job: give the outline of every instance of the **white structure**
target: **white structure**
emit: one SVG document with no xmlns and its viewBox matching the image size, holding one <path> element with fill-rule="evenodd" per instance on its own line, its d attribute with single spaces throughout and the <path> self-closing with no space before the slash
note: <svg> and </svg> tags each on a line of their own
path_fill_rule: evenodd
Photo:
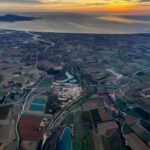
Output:
<svg viewBox="0 0 150 150">
<path fill-rule="evenodd" d="M 77 98 L 81 95 L 82 91 L 82 89 L 78 84 L 64 83 L 54 82 L 52 86 L 52 87 L 54 94 L 55 94 L 57 95 L 59 100 L 63 102 L 68 102 L 69 100 L 73 100 Z"/>
</svg>

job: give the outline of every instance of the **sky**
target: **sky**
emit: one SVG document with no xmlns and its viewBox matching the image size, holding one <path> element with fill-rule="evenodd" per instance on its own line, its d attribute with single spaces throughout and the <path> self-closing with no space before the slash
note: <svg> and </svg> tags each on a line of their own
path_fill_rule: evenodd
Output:
<svg viewBox="0 0 150 150">
<path fill-rule="evenodd" d="M 150 0 L 0 0 L 0 12 L 71 12 L 80 13 L 92 13 L 111 14 L 134 14 L 141 15 L 145 14 L 150 15 Z"/>
</svg>

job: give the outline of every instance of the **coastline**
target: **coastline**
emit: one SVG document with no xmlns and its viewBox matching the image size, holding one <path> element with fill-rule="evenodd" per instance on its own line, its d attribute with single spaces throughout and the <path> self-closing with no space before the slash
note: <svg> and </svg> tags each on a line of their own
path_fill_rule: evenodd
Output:
<svg viewBox="0 0 150 150">
<path fill-rule="evenodd" d="M 4 29 L 22 31 L 39 32 L 60 33 L 71 33 L 94 34 L 110 34 L 108 35 L 115 34 L 119 34 L 117 35 L 124 34 L 135 34 L 150 33 L 150 25 L 149 27 L 150 21 L 150 17 L 146 17 L 144 16 L 137 18 L 138 17 L 133 15 L 128 21 L 128 17 L 124 16 L 118 16 L 118 19 L 115 17 L 114 21 L 112 16 L 112 20 L 108 20 L 108 17 L 104 15 L 98 15 L 95 16 L 90 14 L 78 14 L 58 13 L 43 14 L 35 13 L 28 14 L 24 13 L 17 13 L 16 15 L 20 16 L 18 15 L 33 17 L 38 19 L 27 21 L 7 22 L 0 22 L 0 29 Z M 126 18 L 124 22 L 117 20 L 120 18 Z M 97 17 L 101 17 L 102 16 L 102 19 L 104 18 L 104 20 L 97 19 Z M 5 15 L 3 14 L 0 13 L 0 15 Z"/>
<path fill-rule="evenodd" d="M 121 36 L 128 35 L 150 35 L 150 31 L 148 32 L 144 32 L 130 33 L 85 33 L 75 32 L 77 33 L 73 32 L 59 32 L 55 31 L 57 32 L 52 31 L 54 32 L 48 31 L 39 31 L 25 30 L 10 29 L 1 29 L 0 27 L 0 31 L 5 31 L 9 33 L 1 33 L 1 35 L 4 34 L 11 34 L 13 32 L 26 32 L 39 34 L 37 33 L 41 34 L 42 33 L 46 33 L 51 34 L 49 33 L 54 34 L 65 34 L 80 35 L 111 35 L 109 36 L 113 35 L 111 36 L 116 35 L 123 35 Z"/>
</svg>

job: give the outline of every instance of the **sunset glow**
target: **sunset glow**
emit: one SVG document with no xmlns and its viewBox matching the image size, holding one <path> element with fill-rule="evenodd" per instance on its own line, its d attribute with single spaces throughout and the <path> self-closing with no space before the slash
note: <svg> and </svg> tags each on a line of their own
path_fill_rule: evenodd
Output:
<svg viewBox="0 0 150 150">
<path fill-rule="evenodd" d="M 91 13 L 89 12 L 98 13 L 111 13 L 137 14 L 150 14 L 150 1 L 142 0 L 96 0 L 29 0 L 22 0 L 20 3 L 20 0 L 5 0 L 7 1 L 2 0 L 0 3 L 0 11 L 2 12 L 6 11 L 4 12 L 80 12 Z"/>
</svg>

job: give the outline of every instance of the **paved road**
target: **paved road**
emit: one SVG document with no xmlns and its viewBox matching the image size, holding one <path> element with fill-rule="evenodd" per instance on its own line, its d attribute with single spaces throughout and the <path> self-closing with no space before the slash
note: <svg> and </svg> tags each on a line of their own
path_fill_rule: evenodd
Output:
<svg viewBox="0 0 150 150">
<path fill-rule="evenodd" d="M 54 130 L 53 131 L 59 127 L 67 115 L 72 109 L 76 103 L 80 102 L 80 98 L 84 95 L 81 95 L 81 96 L 76 99 L 75 99 L 71 102 L 69 103 L 56 114 L 55 114 L 53 119 L 50 123 L 45 131 L 45 132 L 43 136 L 44 138 L 43 137 L 44 141 L 43 139 L 43 147 L 45 143 L 46 145 L 46 142 L 51 135 L 53 133 L 50 131 Z M 84 96 L 86 96 L 85 94 Z"/>
<path fill-rule="evenodd" d="M 25 107 L 27 102 L 29 98 L 32 94 L 37 88 L 38 85 L 46 78 L 47 74 L 47 72 L 45 75 L 36 86 L 37 87 L 31 88 L 31 90 L 26 96 L 24 99 L 24 100 L 21 101 L 20 108 L 17 119 L 16 124 L 16 130 L 17 142 L 17 146 L 19 149 L 19 145 L 20 137 L 18 131 L 18 125 L 21 117 L 25 112 Z"/>
<path fill-rule="evenodd" d="M 150 67 L 145 67 L 147 68 L 144 68 L 133 73 L 125 77 L 126 78 L 130 77 L 129 78 L 129 81 L 125 84 L 120 86 L 124 88 L 125 87 L 129 85 L 134 77 L 134 76 L 143 71 L 145 71 L 150 70 Z"/>
<path fill-rule="evenodd" d="M 26 32 L 26 33 L 33 36 L 32 38 L 36 40 L 50 44 L 53 46 L 55 45 L 55 43 L 50 41 L 44 40 L 46 39 L 42 39 L 41 40 L 40 35 L 27 31 Z"/>
</svg>

